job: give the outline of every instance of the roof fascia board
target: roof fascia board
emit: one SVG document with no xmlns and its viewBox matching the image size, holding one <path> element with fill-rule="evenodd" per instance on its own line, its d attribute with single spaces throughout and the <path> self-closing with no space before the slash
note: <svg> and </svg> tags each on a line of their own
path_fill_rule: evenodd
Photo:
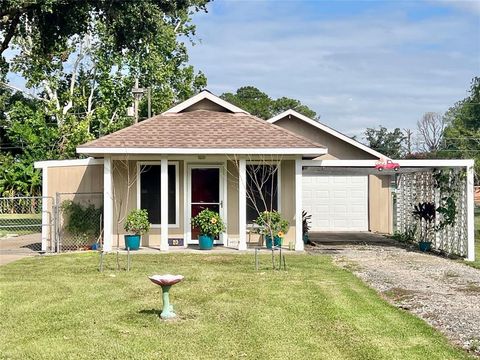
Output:
<svg viewBox="0 0 480 360">
<path fill-rule="evenodd" d="M 429 168 L 434 167 L 470 167 L 474 166 L 474 159 L 413 159 L 411 160 L 392 160 L 400 165 L 400 167 L 425 167 Z M 303 160 L 301 165 L 306 166 L 331 167 L 374 167 L 378 160 Z"/>
<path fill-rule="evenodd" d="M 284 118 L 289 115 L 294 116 L 307 123 L 323 131 L 344 141 L 370 154 L 379 158 L 387 158 L 386 156 L 351 138 L 323 124 L 297 112 L 292 109 L 290 109 L 266 121 L 273 124 L 279 120 Z"/>
<path fill-rule="evenodd" d="M 199 154 L 220 155 L 232 155 L 236 154 L 241 155 L 268 155 L 272 154 L 299 155 L 323 155 L 328 153 L 328 148 L 104 148 L 84 147 L 82 148 L 77 148 L 77 153 L 82 154 L 176 154 L 182 154 L 195 155 Z"/>
<path fill-rule="evenodd" d="M 207 99 L 228 110 L 234 113 L 242 113 L 249 114 L 248 112 L 228 102 L 213 94 L 208 91 L 204 90 L 198 94 L 171 108 L 163 113 L 164 114 L 178 113 L 199 102 L 205 99 Z"/>
<path fill-rule="evenodd" d="M 100 165 L 104 163 L 103 159 L 95 159 L 90 157 L 86 159 L 78 159 L 58 160 L 54 160 L 40 161 L 34 162 L 34 167 L 38 169 L 48 168 L 53 167 L 58 167 L 77 166 L 96 165 Z"/>
</svg>

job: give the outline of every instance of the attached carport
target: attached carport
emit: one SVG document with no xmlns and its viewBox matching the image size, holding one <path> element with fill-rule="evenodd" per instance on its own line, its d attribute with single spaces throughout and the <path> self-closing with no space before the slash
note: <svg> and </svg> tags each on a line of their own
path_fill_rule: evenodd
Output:
<svg viewBox="0 0 480 360">
<path fill-rule="evenodd" d="M 455 224 L 435 233 L 432 246 L 439 251 L 464 257 L 468 260 L 474 261 L 474 160 L 392 160 L 400 165 L 399 171 L 387 170 L 380 172 L 375 169 L 376 160 L 305 160 L 301 163 L 303 167 L 302 182 L 302 208 L 312 215 L 312 232 L 332 231 L 337 232 L 353 231 L 391 232 L 396 231 L 403 232 L 417 222 L 412 215 L 413 205 L 419 202 L 428 201 L 438 202 L 440 195 L 434 184 L 432 175 L 435 169 L 452 169 L 456 172 L 464 172 L 459 189 L 459 195 L 457 201 L 457 220 Z M 396 196 L 395 206 L 392 200 L 392 192 Z M 381 231 L 377 229 L 391 229 L 388 231 Z"/>
</svg>

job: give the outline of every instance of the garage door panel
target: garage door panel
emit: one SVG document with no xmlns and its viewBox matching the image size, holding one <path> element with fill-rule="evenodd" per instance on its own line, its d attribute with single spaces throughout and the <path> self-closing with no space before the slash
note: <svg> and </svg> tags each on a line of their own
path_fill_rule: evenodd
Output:
<svg viewBox="0 0 480 360">
<path fill-rule="evenodd" d="M 303 178 L 303 208 L 312 216 L 311 221 L 312 231 L 368 231 L 368 189 L 367 191 L 368 180 L 367 176 L 337 176 L 305 175 Z"/>
</svg>

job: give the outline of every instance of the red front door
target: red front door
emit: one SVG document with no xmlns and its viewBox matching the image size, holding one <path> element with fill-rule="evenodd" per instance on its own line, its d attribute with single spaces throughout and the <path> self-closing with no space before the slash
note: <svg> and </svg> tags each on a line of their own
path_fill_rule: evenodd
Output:
<svg viewBox="0 0 480 360">
<path fill-rule="evenodd" d="M 221 203 L 220 194 L 220 167 L 207 167 L 203 168 L 199 167 L 195 167 L 191 169 L 191 174 L 190 178 L 191 184 L 191 196 L 190 200 L 191 206 L 191 219 L 198 214 L 198 213 L 207 208 L 213 211 L 219 212 Z M 191 240 L 198 240 L 199 230 L 192 227 L 191 232 Z"/>
</svg>

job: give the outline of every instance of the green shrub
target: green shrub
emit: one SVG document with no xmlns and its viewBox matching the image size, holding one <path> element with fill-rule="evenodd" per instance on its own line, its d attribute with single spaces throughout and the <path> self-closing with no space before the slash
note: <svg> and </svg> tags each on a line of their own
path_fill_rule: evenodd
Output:
<svg viewBox="0 0 480 360">
<path fill-rule="evenodd" d="M 204 209 L 192 219 L 192 225 L 199 228 L 201 235 L 206 235 L 215 237 L 225 230 L 225 225 L 220 216 L 217 212 L 208 209 Z"/>
<path fill-rule="evenodd" d="M 125 231 L 134 233 L 136 235 L 142 235 L 150 230 L 150 223 L 148 219 L 148 214 L 147 210 L 143 209 L 135 209 L 130 212 L 126 219 L 124 226 Z"/>
<path fill-rule="evenodd" d="M 61 208 L 66 216 L 65 229 L 71 234 L 75 236 L 80 236 L 89 239 L 96 239 L 100 233 L 100 218 L 103 213 L 103 207 L 97 208 L 92 204 L 84 205 L 74 202 L 70 200 L 66 200 L 62 202 Z"/>
<path fill-rule="evenodd" d="M 289 223 L 287 220 L 283 219 L 280 213 L 276 211 L 264 211 L 259 215 L 255 221 L 256 224 L 260 226 L 259 233 L 270 236 L 273 234 L 273 236 L 277 236 L 281 238 L 288 232 L 289 227 Z"/>
</svg>

